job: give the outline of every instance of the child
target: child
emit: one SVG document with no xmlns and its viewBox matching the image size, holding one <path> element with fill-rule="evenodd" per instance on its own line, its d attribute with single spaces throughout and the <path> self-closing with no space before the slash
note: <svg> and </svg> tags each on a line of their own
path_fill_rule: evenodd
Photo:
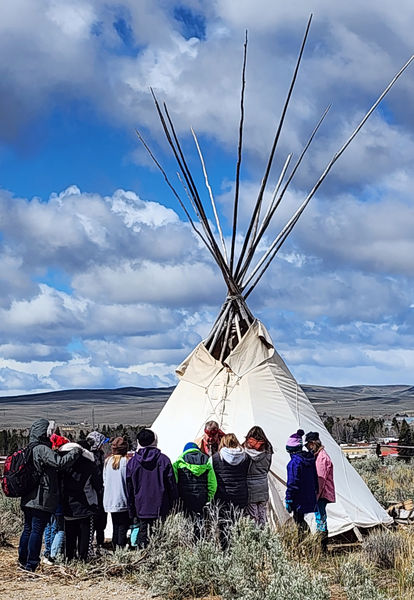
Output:
<svg viewBox="0 0 414 600">
<path fill-rule="evenodd" d="M 91 554 L 94 529 L 93 517 L 98 509 L 98 494 L 100 487 L 100 474 L 93 455 L 88 449 L 82 448 L 81 443 L 66 443 L 59 448 L 59 453 L 64 455 L 73 448 L 81 448 L 82 454 L 78 461 L 68 470 L 62 471 L 61 491 L 62 505 L 65 523 L 66 553 L 66 558 L 70 560 L 76 557 L 86 562 Z"/>
<path fill-rule="evenodd" d="M 199 448 L 195 442 L 189 442 L 184 447 L 183 452 L 173 464 L 174 475 L 178 486 L 178 493 L 185 512 L 193 516 L 201 514 L 206 503 L 214 498 L 217 487 L 217 480 L 211 463 L 206 455 Z"/>
<path fill-rule="evenodd" d="M 326 507 L 328 503 L 334 503 L 336 499 L 335 494 L 335 490 L 333 470 L 333 465 L 331 460 L 320 440 L 318 432 L 310 432 L 306 434 L 305 441 L 307 449 L 315 456 L 316 468 L 318 479 L 319 489 L 317 499 L 317 509 L 315 513 L 317 529 L 321 537 L 322 550 L 326 553 L 328 538 L 328 533 Z"/>
<path fill-rule="evenodd" d="M 285 504 L 286 508 L 289 513 L 293 512 L 293 517 L 302 535 L 308 528 L 304 518 L 305 514 L 310 513 L 315 511 L 318 491 L 318 481 L 315 464 L 315 457 L 309 452 L 303 451 L 302 438 L 304 431 L 300 428 L 296 433 L 292 434 L 287 441 L 286 449 L 290 456 L 290 460 L 287 466 L 287 487 L 285 499 Z"/>
<path fill-rule="evenodd" d="M 45 548 L 42 563 L 49 565 L 53 565 L 57 555 L 63 553 L 64 541 L 64 521 L 62 508 L 60 498 L 59 503 L 55 513 L 46 527 L 44 534 L 44 538 Z M 52 450 L 58 451 L 59 448 L 64 444 L 69 443 L 69 439 L 56 433 L 53 433 L 50 438 L 52 445 Z"/>
<path fill-rule="evenodd" d="M 127 545 L 127 534 L 130 523 L 128 508 L 126 481 L 126 472 L 128 459 L 127 456 L 128 445 L 125 439 L 121 437 L 116 437 L 111 444 L 112 455 L 106 459 L 103 471 L 104 492 L 103 495 L 103 506 L 106 513 L 111 513 L 113 528 L 112 544 L 114 549 L 118 547 L 123 548 Z"/>
<path fill-rule="evenodd" d="M 251 459 L 247 476 L 248 498 L 247 512 L 259 526 L 265 526 L 267 519 L 267 504 L 269 496 L 268 473 L 271 465 L 273 450 L 272 446 L 261 427 L 255 425 L 249 431 L 243 444 L 246 453 Z"/>
<path fill-rule="evenodd" d="M 143 429 L 138 434 L 137 438 L 139 449 L 127 463 L 127 478 L 129 513 L 131 519 L 138 519 L 139 529 L 137 544 L 139 548 L 145 548 L 149 542 L 149 529 L 158 518 L 165 518 L 172 508 L 178 497 L 177 487 L 170 459 L 157 448 L 157 439 L 153 431 L 149 429 Z"/>
</svg>

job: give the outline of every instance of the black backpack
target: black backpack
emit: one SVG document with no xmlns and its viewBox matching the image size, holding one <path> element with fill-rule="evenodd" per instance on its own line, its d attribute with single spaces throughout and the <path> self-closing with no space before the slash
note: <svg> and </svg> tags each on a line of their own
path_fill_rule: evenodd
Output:
<svg viewBox="0 0 414 600">
<path fill-rule="evenodd" d="M 18 450 L 7 457 L 4 464 L 3 475 L 1 478 L 1 483 L 4 494 L 8 497 L 23 497 L 30 493 L 40 482 L 40 474 L 36 469 L 33 460 L 33 449 L 38 443 L 33 441 L 25 448 Z"/>
</svg>

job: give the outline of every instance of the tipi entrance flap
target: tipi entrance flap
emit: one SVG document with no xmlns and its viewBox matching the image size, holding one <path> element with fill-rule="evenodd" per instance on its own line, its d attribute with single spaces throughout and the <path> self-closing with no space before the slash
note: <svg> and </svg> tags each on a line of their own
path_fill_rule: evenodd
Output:
<svg viewBox="0 0 414 600">
<path fill-rule="evenodd" d="M 225 362 L 229 367 L 237 376 L 241 377 L 250 371 L 272 357 L 275 351 L 271 338 L 264 325 L 256 319 L 252 324 L 242 339 L 227 358 Z"/>
<path fill-rule="evenodd" d="M 194 349 L 194 350 L 179 366 L 176 370 L 177 375 L 181 379 L 202 387 L 207 388 L 223 368 L 223 365 L 211 355 L 202 342 Z"/>
</svg>

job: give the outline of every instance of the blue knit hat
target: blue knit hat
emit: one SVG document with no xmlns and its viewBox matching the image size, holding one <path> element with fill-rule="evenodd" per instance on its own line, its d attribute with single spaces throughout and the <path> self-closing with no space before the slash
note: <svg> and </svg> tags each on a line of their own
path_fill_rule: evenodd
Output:
<svg viewBox="0 0 414 600">
<path fill-rule="evenodd" d="M 186 452 L 187 450 L 194 449 L 199 449 L 199 448 L 196 443 L 192 442 L 188 442 L 184 447 L 183 452 Z"/>
</svg>

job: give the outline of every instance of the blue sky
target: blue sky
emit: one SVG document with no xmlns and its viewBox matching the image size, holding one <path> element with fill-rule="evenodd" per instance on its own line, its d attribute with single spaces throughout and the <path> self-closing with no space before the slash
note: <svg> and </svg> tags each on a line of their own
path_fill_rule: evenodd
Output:
<svg viewBox="0 0 414 600">
<path fill-rule="evenodd" d="M 310 9 L 314 14 L 310 36 L 270 180 L 272 186 L 288 153 L 297 155 L 327 104 L 333 105 L 262 246 L 262 252 L 298 206 L 322 170 L 384 87 L 414 51 L 410 23 L 411 3 L 405 0 L 393 4 L 352 0 L 341 6 L 322 0 L 283 6 L 270 0 L 228 0 L 171 2 L 124 0 L 97 3 L 90 0 L 4 0 L 0 14 L 0 396 L 68 388 L 174 385 L 174 368 L 208 332 L 226 292 L 219 272 L 193 235 L 179 207 L 138 142 L 134 128 L 140 129 L 174 180 L 175 169 L 164 140 L 149 92 L 150 85 L 166 101 L 202 189 L 199 164 L 189 130 L 192 125 L 199 137 L 227 237 L 230 231 L 239 115 L 240 72 L 245 29 L 249 31 L 245 134 L 238 247 L 258 190 L 278 118 Z M 326 385 L 411 383 L 414 369 L 414 240 L 414 168 L 414 69 L 410 67 L 338 163 L 305 212 L 296 229 L 248 302 L 255 314 L 267 325 L 278 349 L 299 382 Z"/>
</svg>

